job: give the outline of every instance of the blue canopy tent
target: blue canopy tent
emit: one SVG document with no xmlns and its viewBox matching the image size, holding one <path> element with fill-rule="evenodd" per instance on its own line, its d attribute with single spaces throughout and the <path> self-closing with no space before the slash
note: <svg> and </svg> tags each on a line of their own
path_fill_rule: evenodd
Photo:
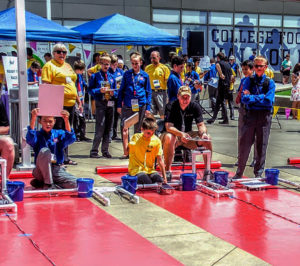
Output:
<svg viewBox="0 0 300 266">
<path fill-rule="evenodd" d="M 62 42 L 81 42 L 81 38 L 79 33 L 73 30 L 71 30 L 54 22 L 41 17 L 26 11 L 25 13 L 26 27 L 26 40 L 37 41 Z M 16 27 L 15 8 L 10 8 L 0 12 L 0 39 L 5 40 L 16 40 Z"/>
<path fill-rule="evenodd" d="M 71 29 L 75 30 L 80 32 L 83 42 L 87 43 L 100 44 L 127 45 L 170 46 L 180 46 L 180 40 L 179 36 L 174 36 L 148 24 L 139 21 L 116 13 L 112 15 L 85 23 Z"/>
</svg>

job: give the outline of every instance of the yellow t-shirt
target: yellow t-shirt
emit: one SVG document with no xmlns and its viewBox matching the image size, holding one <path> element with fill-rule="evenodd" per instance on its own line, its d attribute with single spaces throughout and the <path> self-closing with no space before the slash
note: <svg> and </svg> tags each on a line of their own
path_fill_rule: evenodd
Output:
<svg viewBox="0 0 300 266">
<path fill-rule="evenodd" d="M 99 72 L 101 69 L 101 65 L 100 64 L 96 64 L 96 65 L 88 69 L 88 71 L 92 72 L 93 74 Z"/>
<path fill-rule="evenodd" d="M 180 76 L 181 74 L 181 78 L 184 83 L 185 80 L 185 76 L 187 72 L 186 68 L 186 64 L 184 64 L 184 69 L 181 73 Z"/>
<path fill-rule="evenodd" d="M 33 62 L 37 62 L 37 60 L 33 58 L 29 59 L 27 61 L 27 69 L 31 67 L 31 65 Z"/>
<path fill-rule="evenodd" d="M 163 64 L 158 64 L 158 66 L 153 65 L 155 64 L 150 64 L 145 68 L 145 72 L 149 75 L 150 79 L 150 82 L 152 90 L 158 89 L 163 90 L 167 90 L 167 81 L 169 77 L 170 73 L 170 71 L 167 66 L 166 66 Z M 156 88 L 155 89 L 153 80 L 158 80 L 159 82 L 160 88 Z"/>
<path fill-rule="evenodd" d="M 268 67 L 265 71 L 265 75 L 271 79 L 275 78 L 274 77 L 274 72 Z"/>
<path fill-rule="evenodd" d="M 232 82 L 231 81 L 229 90 L 232 91 L 234 88 L 234 83 Z M 232 72 L 232 74 L 235 78 L 236 76 L 236 74 L 234 70 L 232 69 L 231 68 Z"/>
<path fill-rule="evenodd" d="M 134 176 L 139 173 L 142 172 L 149 174 L 156 172 L 154 168 L 155 164 L 155 160 L 157 156 L 162 156 L 162 145 L 160 139 L 154 135 L 148 140 L 143 137 L 143 133 L 135 133 L 132 137 L 129 143 L 129 164 L 128 169 L 130 176 Z"/>
<path fill-rule="evenodd" d="M 3 83 L 3 81 L 5 78 L 5 74 L 4 67 L 2 62 L 0 62 L 0 83 Z"/>
<path fill-rule="evenodd" d="M 56 61 L 53 59 L 46 63 L 42 69 L 42 81 L 53 84 L 54 85 L 63 85 L 64 87 L 64 106 L 73 106 L 75 103 L 77 95 L 77 90 L 75 84 L 77 77 L 76 73 L 73 70 L 71 66 L 67 63 L 65 63 L 61 64 Z"/>
</svg>

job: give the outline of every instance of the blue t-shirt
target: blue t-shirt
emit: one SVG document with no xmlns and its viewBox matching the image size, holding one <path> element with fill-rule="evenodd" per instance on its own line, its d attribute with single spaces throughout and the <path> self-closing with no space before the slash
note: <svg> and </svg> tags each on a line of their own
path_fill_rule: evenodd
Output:
<svg viewBox="0 0 300 266">
<path fill-rule="evenodd" d="M 126 107 L 131 107 L 131 99 L 137 99 L 140 107 L 146 105 L 146 110 L 150 111 L 151 106 L 152 94 L 149 75 L 145 72 L 141 70 L 138 74 L 135 74 L 132 69 L 125 72 L 123 76 L 122 82 L 120 87 L 118 95 L 117 108 L 121 108 L 123 102 Z"/>
<path fill-rule="evenodd" d="M 177 73 L 173 71 L 171 71 L 171 73 L 168 79 L 167 84 L 167 90 L 169 101 L 170 102 L 172 102 L 176 100 L 177 98 L 178 91 L 181 86 L 183 86 L 183 83 L 181 79 L 180 74 Z"/>
<path fill-rule="evenodd" d="M 213 78 L 216 78 L 217 76 L 217 71 L 216 66 L 217 65 L 213 64 L 210 66 L 210 70 L 204 75 L 204 81 L 206 81 L 206 82 Z"/>
<path fill-rule="evenodd" d="M 30 67 L 29 69 L 28 67 L 27 72 L 27 76 L 28 82 L 33 82 L 38 81 L 38 78 L 37 73 L 33 72 Z"/>
<path fill-rule="evenodd" d="M 113 76 L 116 82 L 117 89 L 119 87 L 120 87 L 122 80 L 123 79 L 124 71 L 119 68 L 116 68 L 116 69 L 114 72 L 112 68 L 109 68 L 108 72 Z M 118 97 L 118 91 L 120 90 L 116 90 L 114 94 L 114 98 L 117 99 Z"/>
<path fill-rule="evenodd" d="M 244 95 L 242 92 L 241 102 L 246 105 L 246 109 L 251 110 L 272 110 L 273 105 L 275 97 L 275 90 L 276 86 L 274 81 L 271 78 L 269 81 L 269 85 L 266 91 L 263 91 L 263 84 L 266 78 L 267 78 L 265 74 L 261 77 L 258 77 L 258 76 L 254 74 L 253 78 L 255 79 L 251 82 L 251 77 L 246 77 L 243 83 L 243 93 L 246 89 L 247 90 L 251 93 L 248 95 Z"/>
<path fill-rule="evenodd" d="M 42 128 L 40 131 L 32 130 L 28 125 L 28 131 L 26 137 L 26 142 L 33 148 L 34 152 L 35 162 L 40 150 L 45 147 L 49 148 L 52 153 L 56 155 L 57 164 L 62 164 L 64 161 L 64 148 L 73 143 L 76 139 L 74 131 L 69 132 L 65 130 L 60 130 L 52 129 L 48 135 Z"/>
<path fill-rule="evenodd" d="M 191 88 L 191 92 L 194 94 L 195 94 L 200 91 L 200 89 L 196 89 L 194 86 L 194 81 L 200 81 L 200 78 L 197 72 L 196 71 L 192 71 L 185 74 L 185 76 L 186 80 L 185 78 L 185 84 L 189 86 Z M 190 77 L 191 81 L 188 81 L 188 80 Z"/>
</svg>

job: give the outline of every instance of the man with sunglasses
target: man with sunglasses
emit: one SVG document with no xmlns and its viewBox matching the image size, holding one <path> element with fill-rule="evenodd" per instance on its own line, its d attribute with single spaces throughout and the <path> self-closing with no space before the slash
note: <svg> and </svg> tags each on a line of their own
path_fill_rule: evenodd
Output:
<svg viewBox="0 0 300 266">
<path fill-rule="evenodd" d="M 272 116 L 272 112 L 275 96 L 275 82 L 267 77 L 264 73 L 267 67 L 267 60 L 262 56 L 257 56 L 254 60 L 254 66 L 255 74 L 252 76 L 244 79 L 241 99 L 241 103 L 245 105 L 246 111 L 243 121 L 244 123 L 241 129 L 240 144 L 240 149 L 238 159 L 238 168 L 233 179 L 237 179 L 242 178 L 252 145 L 255 141 L 257 152 L 256 161 L 254 165 L 254 173 L 255 177 L 260 178 L 263 172 L 265 164 L 266 154 L 271 125 Z"/>
</svg>

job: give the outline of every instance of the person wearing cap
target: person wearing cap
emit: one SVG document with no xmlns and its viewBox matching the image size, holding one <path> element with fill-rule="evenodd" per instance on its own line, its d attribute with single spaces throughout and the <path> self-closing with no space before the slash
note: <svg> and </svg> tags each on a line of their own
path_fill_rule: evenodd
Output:
<svg viewBox="0 0 300 266">
<path fill-rule="evenodd" d="M 235 58 L 232 54 L 229 58 L 229 63 L 231 67 L 235 74 L 235 76 L 238 76 L 239 74 L 239 77 L 242 77 L 239 67 L 239 65 L 235 62 Z"/>
<path fill-rule="evenodd" d="M 175 148 L 181 146 L 191 150 L 195 149 L 198 147 L 203 147 L 212 151 L 212 145 L 210 141 L 210 137 L 207 133 L 207 129 L 203 121 L 203 119 L 200 105 L 196 102 L 191 102 L 191 89 L 187 86 L 181 86 L 178 91 L 177 98 L 170 107 L 170 111 L 165 118 L 165 126 L 166 132 L 162 133 L 161 137 L 166 168 L 166 173 L 168 181 L 172 179 L 171 166 L 173 160 Z M 192 131 L 193 120 L 195 120 L 198 131 Z M 206 141 L 195 141 L 190 138 L 200 137 Z M 206 169 L 204 173 L 205 178 L 210 175 L 210 171 Z M 207 159 L 204 155 L 204 162 L 207 163 Z"/>
<path fill-rule="evenodd" d="M 167 102 L 167 83 L 170 73 L 169 69 L 165 65 L 160 63 L 160 58 L 161 60 L 160 53 L 157 51 L 153 51 L 150 56 L 151 62 L 152 64 L 148 65 L 145 69 L 145 72 L 149 75 L 152 92 L 152 101 L 151 110 L 153 114 L 159 113 L 161 119 L 164 119 L 165 106 Z"/>
</svg>

